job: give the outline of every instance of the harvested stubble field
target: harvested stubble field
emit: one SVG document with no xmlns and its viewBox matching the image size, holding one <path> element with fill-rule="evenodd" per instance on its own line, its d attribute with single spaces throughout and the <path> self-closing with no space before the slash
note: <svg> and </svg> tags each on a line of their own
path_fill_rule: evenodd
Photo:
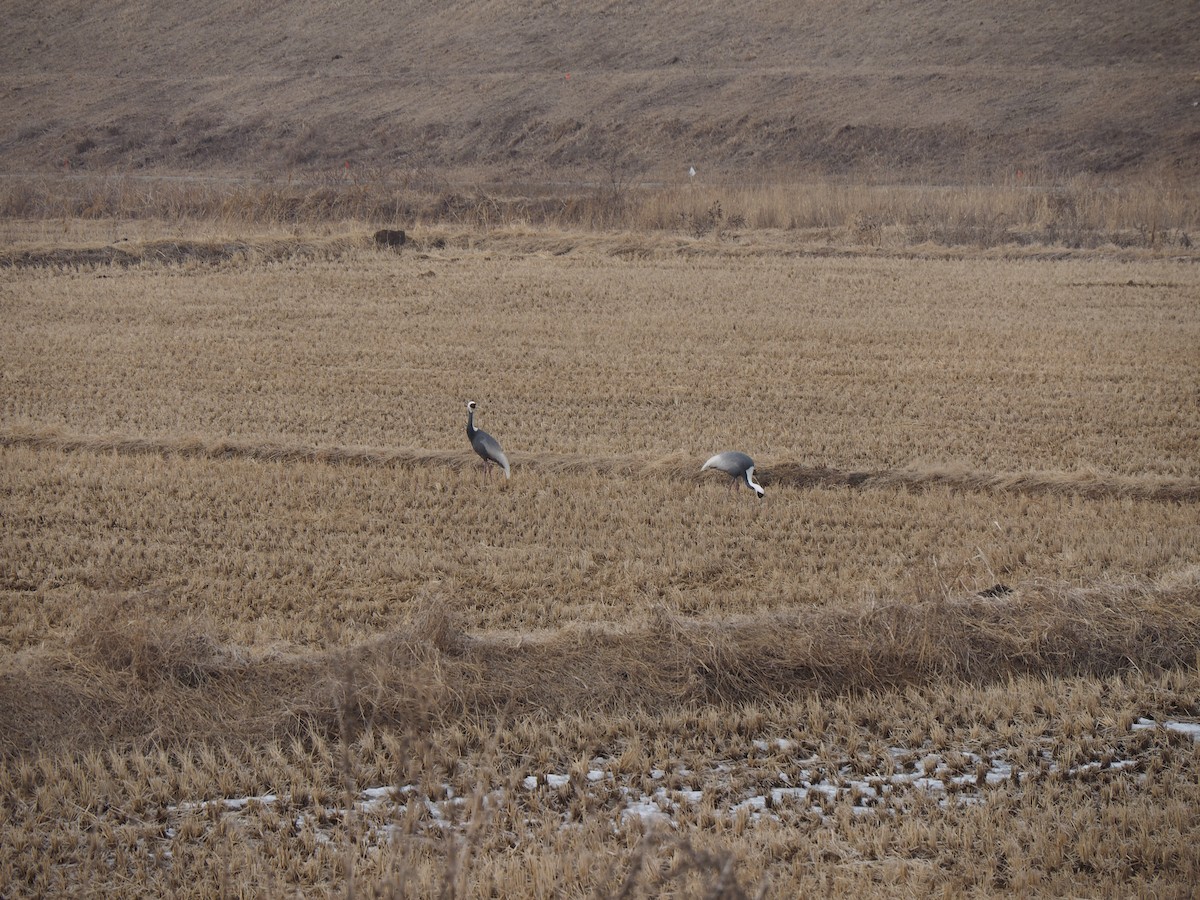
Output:
<svg viewBox="0 0 1200 900">
<path fill-rule="evenodd" d="M 857 247 L 824 258 L 757 246 L 511 231 L 380 253 L 358 237 L 324 238 L 323 253 L 104 266 L 69 261 L 3 271 L 0 346 L 0 723 L 3 893 L 108 895 L 723 896 L 998 894 L 1189 896 L 1200 877 L 1200 753 L 1193 731 L 1200 693 L 1200 272 L 1192 262 L 1082 254 L 1058 261 L 973 254 L 923 260 Z M 708 454 L 734 446 L 754 453 L 767 494 L 761 502 L 697 471 Z M 468 397 L 513 460 L 513 479 L 482 478 L 463 434 Z"/>
</svg>

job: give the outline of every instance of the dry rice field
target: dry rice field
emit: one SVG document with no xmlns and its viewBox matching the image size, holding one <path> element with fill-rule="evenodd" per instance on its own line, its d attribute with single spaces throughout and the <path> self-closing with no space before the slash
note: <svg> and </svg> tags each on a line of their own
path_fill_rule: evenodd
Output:
<svg viewBox="0 0 1200 900">
<path fill-rule="evenodd" d="M 682 248 L 632 236 L 527 235 L 516 230 L 376 251 L 366 238 L 324 239 L 322 252 L 109 266 L 68 260 L 0 271 L 0 880 L 0 896 L 380 896 L 395 897 L 1192 896 L 1200 873 L 1200 269 L 1191 260 L 1081 253 L 1055 259 L 967 253 L 923 258 L 864 247 L 815 255 L 697 240 Z M 512 460 L 512 480 L 482 474 L 464 433 L 467 399 Z M 754 455 L 765 500 L 699 467 L 712 453 L 736 447 Z"/>
</svg>

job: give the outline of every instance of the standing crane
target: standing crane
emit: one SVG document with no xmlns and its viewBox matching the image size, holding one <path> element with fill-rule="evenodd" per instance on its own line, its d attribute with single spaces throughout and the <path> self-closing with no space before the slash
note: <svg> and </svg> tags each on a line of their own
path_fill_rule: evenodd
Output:
<svg viewBox="0 0 1200 900">
<path fill-rule="evenodd" d="M 510 478 L 510 464 L 499 442 L 491 435 L 474 425 L 474 414 L 476 407 L 476 402 L 471 400 L 466 403 L 468 412 L 466 429 L 472 448 L 481 457 L 486 475 L 490 473 L 492 463 L 498 465 L 504 472 L 506 479 Z"/>
</svg>

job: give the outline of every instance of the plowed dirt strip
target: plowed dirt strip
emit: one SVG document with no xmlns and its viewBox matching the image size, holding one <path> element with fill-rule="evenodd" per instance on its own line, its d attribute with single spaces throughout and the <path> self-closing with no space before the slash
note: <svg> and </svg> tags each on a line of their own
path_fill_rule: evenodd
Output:
<svg viewBox="0 0 1200 900">
<path fill-rule="evenodd" d="M 809 466 L 789 461 L 764 461 L 756 475 L 765 486 L 878 488 L 905 487 L 913 489 L 940 487 L 958 491 L 1077 496 L 1087 499 L 1122 498 L 1160 502 L 1190 503 L 1200 501 L 1200 479 L 1153 476 L 1125 476 L 1093 472 L 979 472 L 956 467 L 931 467 L 870 471 L 858 471 Z M 21 447 L 76 452 L 171 456 L 214 459 L 233 458 L 278 462 L 411 468 L 439 466 L 459 470 L 476 465 L 477 458 L 468 451 L 355 447 L 325 447 L 185 438 L 151 438 L 115 435 L 74 435 L 55 430 L 12 429 L 0 432 L 0 447 Z M 694 481 L 703 478 L 697 460 L 679 453 L 651 459 L 629 456 L 548 454 L 528 455 L 510 454 L 517 474 L 522 468 L 539 473 L 564 473 L 663 478 Z"/>
</svg>

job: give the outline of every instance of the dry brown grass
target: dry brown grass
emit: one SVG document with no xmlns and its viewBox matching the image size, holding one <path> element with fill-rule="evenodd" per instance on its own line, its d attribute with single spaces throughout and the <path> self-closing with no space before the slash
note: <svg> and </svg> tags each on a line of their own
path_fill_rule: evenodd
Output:
<svg viewBox="0 0 1200 900">
<path fill-rule="evenodd" d="M 298 239 L 346 244 L 299 258 L 255 251 L 220 260 L 12 268 L 1 284 L 3 389 L 0 401 L 0 799 L 0 881 L 11 896 L 91 895 L 670 896 L 1010 894 L 1189 895 L 1198 877 L 1196 742 L 1140 720 L 1195 720 L 1200 629 L 1200 365 L 1194 265 L 1158 258 L 906 258 L 861 248 L 844 257 L 791 256 L 777 244 L 515 230 L 417 233 L 417 252 L 381 253 L 336 234 Z M 732 445 L 754 452 L 768 496 L 761 503 L 697 472 L 706 454 Z M 481 479 L 462 434 L 468 396 L 514 461 L 511 482 Z M 628 814 L 631 804 L 655 797 L 671 812 L 656 821 Z M 793 794 L 801 775 L 830 792 L 818 806 Z M 944 793 L 921 790 L 912 780 L 944 769 Z"/>
<path fill-rule="evenodd" d="M 770 608 L 906 596 L 924 579 L 926 593 L 962 593 L 1045 577 L 1082 583 L 1170 573 L 1194 562 L 1195 501 L 1083 496 L 1066 492 L 1036 495 L 896 486 L 862 489 L 773 485 L 760 508 L 716 482 L 693 478 L 634 478 L 602 472 L 535 475 L 518 467 L 510 486 L 485 485 L 461 452 L 455 467 L 403 468 L 143 456 L 99 456 L 9 448 L 4 454 L 9 530 L 5 538 L 4 582 L 13 590 L 11 646 L 24 646 L 72 623 L 80 593 L 151 590 L 141 601 L 173 612 L 209 608 L 239 642 L 250 641 L 261 627 L 290 641 L 321 644 L 332 638 L 355 640 L 400 621 L 407 598 L 441 580 L 469 609 L 467 629 L 536 629 L 573 623 L 622 621 L 660 603 L 685 614 L 726 616 Z"/>
<path fill-rule="evenodd" d="M 1058 4 L 828 3 L 656 6 L 464 4 L 294 4 L 270 7 L 13 2 L 6 8 L 0 124 L 0 897 L 310 897 L 1192 896 L 1200 879 L 1200 705 L 1200 345 L 1194 10 L 1178 2 Z M 513 458 L 513 481 L 482 480 L 461 432 L 468 396 Z M 761 503 L 697 472 L 708 453 L 736 446 L 754 453 L 768 497 Z M 380 224 L 409 230 L 401 254 L 371 247 Z"/>
<path fill-rule="evenodd" d="M 1195 670 L 1071 678 L 1019 677 L 978 687 L 956 681 L 843 695 L 808 694 L 742 703 L 667 704 L 663 709 L 621 705 L 619 715 L 589 706 L 564 716 L 552 710 L 428 718 L 420 703 L 440 671 L 429 664 L 442 652 L 420 640 L 400 643 L 427 661 L 415 684 L 379 676 L 421 667 L 382 642 L 357 661 L 326 659 L 321 713 L 270 739 L 241 744 L 254 729 L 235 717 L 205 740 L 10 755 L 0 775 L 9 826 L 0 867 L 14 896 L 74 893 L 204 896 L 220 891 L 321 896 L 333 885 L 386 895 L 452 892 L 457 896 L 657 896 L 670 889 L 682 896 L 788 896 L 819 889 L 836 896 L 907 896 L 934 891 L 981 894 L 1095 892 L 1187 897 L 1200 864 L 1194 851 L 1196 787 L 1194 739 L 1130 727 L 1142 717 L 1197 714 Z M 851 797 L 825 803 L 823 813 L 783 798 L 752 815 L 745 798 L 772 793 L 781 772 L 816 771 L 878 785 L 898 772 L 930 772 L 933 760 L 967 774 L 979 758 L 1007 760 L 1013 774 L 981 788 L 959 787 L 945 799 L 900 791 L 870 807 Z M 663 791 L 680 799 L 668 825 L 619 818 L 627 796 Z M 347 736 L 343 708 L 372 713 Z M 399 710 L 394 699 L 404 685 L 418 689 L 408 709 Z M 706 795 L 698 802 L 681 799 L 699 785 Z M 587 774 L 597 769 L 611 774 L 597 783 Z M 118 697 L 133 686 L 115 679 Z M 173 701 L 187 694 L 161 686 Z"/>
<path fill-rule="evenodd" d="M 2 340 L 14 378 L 2 411 L 9 426 L 62 427 L 67 434 L 213 438 L 251 444 L 432 449 L 457 448 L 461 404 L 469 396 L 481 401 L 481 416 L 517 458 L 548 454 L 657 457 L 717 450 L 732 441 L 752 449 L 766 471 L 774 460 L 866 472 L 932 466 L 998 473 L 1095 471 L 1124 476 L 1197 477 L 1196 324 L 1190 301 L 1197 287 L 1193 267 L 1169 261 L 1111 262 L 1100 257 L 1043 265 L 998 259 L 817 258 L 745 255 L 652 253 L 644 260 L 602 241 L 594 253 L 583 239 L 563 258 L 536 242 L 526 251 L 520 234 L 476 248 L 459 246 L 402 256 L 365 250 L 340 259 L 242 265 L 23 271 L 9 278 L 12 328 Z"/>
<path fill-rule="evenodd" d="M 691 618 L 660 604 L 630 615 L 631 625 L 568 625 L 531 632 L 466 631 L 468 605 L 448 589 L 432 585 L 418 592 L 396 624 L 352 644 L 319 649 L 231 644 L 211 616 L 174 612 L 147 592 L 104 593 L 92 598 L 54 649 L 22 650 L 0 691 L 0 708 L 9 727 L 1 749 L 16 758 L 49 746 L 80 753 L 104 748 L 115 733 L 135 747 L 278 740 L 317 731 L 327 735 L 356 734 L 361 727 L 402 728 L 421 722 L 487 721 L 499 716 L 564 718 L 592 715 L 617 719 L 634 711 L 658 716 L 679 709 L 794 702 L 811 694 L 827 698 L 942 684 L 990 684 L 1030 675 L 1051 679 L 1098 677 L 1129 670 L 1157 673 L 1194 665 L 1200 637 L 1200 580 L 1194 570 L 1167 579 L 1083 588 L 1033 583 L 1011 590 L 864 602 L 735 616 Z M 50 713 L 55 705 L 75 710 L 68 718 Z"/>
<path fill-rule="evenodd" d="M 202 12 L 132 0 L 118 14 L 74 0 L 53 4 L 15 0 L 7 6 L 8 51 L 0 59 L 7 101 L 0 109 L 0 158 L 5 172 L 187 172 L 210 176 L 321 174 L 328 178 L 363 178 L 381 170 L 421 184 L 448 175 L 461 183 L 514 180 L 610 183 L 641 177 L 674 181 L 696 164 L 702 178 L 849 176 L 859 182 L 899 177 L 916 183 L 988 181 L 1017 170 L 1116 177 L 1167 171 L 1195 178 L 1195 80 L 1200 38 L 1191 8 L 1172 0 L 1074 2 L 1036 9 L 965 0 L 949 8 L 934 0 L 895 5 L 849 0 L 834 10 L 821 1 L 743 3 L 737 14 L 694 0 L 617 11 L 605 0 L 578 2 L 567 14 L 555 6 L 457 0 L 434 6 L 406 3 L 385 13 L 367 0 L 345 0 L 335 14 L 315 3 L 279 12 L 211 0 Z"/>
<path fill-rule="evenodd" d="M 163 179 L 131 175 L 51 177 L 0 182 L 1 235 L 18 248 L 0 259 L 8 265 L 135 264 L 142 262 L 275 258 L 347 251 L 346 241 L 296 241 L 296 233 L 360 222 L 482 232 L 517 228 L 649 232 L 738 243 L 764 232 L 782 232 L 787 242 L 856 248 L 1004 247 L 1014 252 L 1023 247 L 1136 249 L 1193 257 L 1200 227 L 1200 199 L 1191 180 L 1160 176 L 1110 183 L 1095 177 L 1012 176 L 957 186 L 851 184 L 831 181 L 706 181 L 702 184 L 492 187 L 416 184 L 391 172 L 370 178 L 326 183 L 260 180 Z M 225 239 L 131 242 L 148 224 L 166 223 L 181 235 L 212 231 L 215 224 L 242 234 L 249 228 L 277 232 L 264 240 Z M 62 243 L 61 230 L 89 222 L 105 246 L 90 246 L 71 257 L 68 248 L 43 249 L 45 242 Z"/>
</svg>

